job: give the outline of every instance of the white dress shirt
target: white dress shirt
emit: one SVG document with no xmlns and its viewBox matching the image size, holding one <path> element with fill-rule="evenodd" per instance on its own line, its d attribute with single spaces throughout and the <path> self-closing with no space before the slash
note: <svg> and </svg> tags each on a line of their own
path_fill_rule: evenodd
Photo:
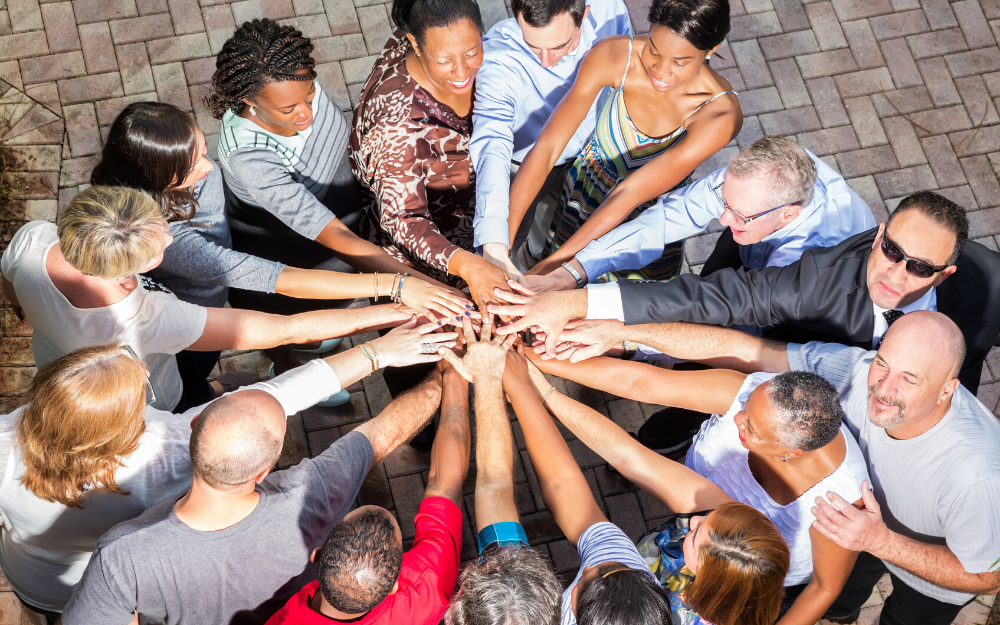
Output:
<svg viewBox="0 0 1000 625">
<path fill-rule="evenodd" d="M 474 246 L 497 242 L 508 244 L 508 216 L 511 161 L 523 160 L 558 104 L 574 83 L 580 63 L 598 39 L 609 36 L 631 34 L 631 27 L 626 6 L 622 0 L 591 0 L 589 13 L 581 25 L 581 33 L 579 45 L 552 67 L 543 68 L 538 57 L 528 48 L 516 19 L 512 18 L 497 23 L 483 39 L 484 61 L 477 74 L 472 136 L 468 146 L 476 175 L 476 214 L 474 220 Z M 565 148 L 557 164 L 561 164 L 576 157 L 595 129 L 597 112 L 608 92 L 604 89 Z"/>
<path fill-rule="evenodd" d="M 687 186 L 665 195 L 635 219 L 618 227 L 590 244 L 575 256 L 590 277 L 599 276 L 607 272 L 642 268 L 659 258 L 667 244 L 692 236 L 704 230 L 712 220 L 720 218 L 726 208 L 712 188 L 722 183 L 729 167 L 723 167 Z M 740 245 L 741 260 L 747 268 L 785 266 L 799 259 L 804 250 L 813 247 L 829 247 L 877 225 L 869 207 L 848 185 L 843 177 L 806 149 L 817 169 L 817 179 L 812 200 L 803 208 L 796 219 L 752 245 Z"/>
<path fill-rule="evenodd" d="M 921 298 L 904 307 L 895 309 L 905 314 L 916 311 L 937 311 L 936 300 L 936 289 L 932 286 Z M 872 344 L 874 350 L 888 329 L 888 324 L 883 314 L 889 310 L 882 308 L 873 303 L 874 317 L 874 326 Z"/>
</svg>

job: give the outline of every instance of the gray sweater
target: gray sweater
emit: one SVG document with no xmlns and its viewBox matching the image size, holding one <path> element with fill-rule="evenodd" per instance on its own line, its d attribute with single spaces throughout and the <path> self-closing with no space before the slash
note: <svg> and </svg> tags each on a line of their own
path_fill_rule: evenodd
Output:
<svg viewBox="0 0 1000 625">
<path fill-rule="evenodd" d="M 186 220 L 168 224 L 175 241 L 165 249 L 163 262 L 151 272 L 152 276 L 166 285 L 183 301 L 207 307 L 222 307 L 227 300 L 229 287 L 272 293 L 284 265 L 233 250 L 225 208 L 222 174 L 218 165 L 195 185 L 194 194 L 198 206 L 190 225 Z"/>
<path fill-rule="evenodd" d="M 336 216 L 349 228 L 357 232 L 361 216 L 359 193 L 349 165 L 347 150 L 349 128 L 344 117 L 317 82 L 313 107 L 314 123 L 306 130 L 290 137 L 276 135 L 229 111 L 224 115 L 219 137 L 218 152 L 225 180 L 227 208 L 233 233 L 233 248 L 293 266 L 311 268 L 333 254 L 315 242 L 316 238 Z"/>
</svg>

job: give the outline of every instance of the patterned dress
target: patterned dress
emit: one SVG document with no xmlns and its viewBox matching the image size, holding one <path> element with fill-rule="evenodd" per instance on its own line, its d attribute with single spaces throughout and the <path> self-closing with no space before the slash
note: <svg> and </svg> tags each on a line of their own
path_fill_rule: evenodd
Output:
<svg viewBox="0 0 1000 625">
<path fill-rule="evenodd" d="M 458 286 L 462 279 L 447 274 L 448 261 L 457 250 L 473 250 L 473 219 L 475 212 L 475 180 L 468 149 L 471 132 L 471 114 L 461 118 L 448 106 L 434 99 L 407 71 L 405 59 L 411 47 L 403 32 L 398 29 L 389 40 L 375 65 L 362 93 L 354 118 L 350 142 L 351 168 L 362 188 L 362 201 L 367 218 L 363 224 L 361 236 L 381 247 L 398 260 L 437 280 Z"/>
<path fill-rule="evenodd" d="M 687 591 L 696 576 L 684 565 L 683 542 L 689 530 L 690 515 L 678 516 L 665 523 L 659 528 L 645 534 L 637 543 L 637 548 L 651 570 L 657 577 L 669 600 L 674 625 L 712 625 L 693 610 L 686 600 Z"/>
<path fill-rule="evenodd" d="M 605 102 L 598 115 L 595 133 L 571 166 L 565 180 L 559 206 L 555 212 L 547 239 L 545 256 L 549 255 L 566 242 L 601 205 L 620 182 L 632 173 L 680 141 L 686 133 L 684 122 L 704 106 L 718 97 L 736 92 L 728 91 L 717 94 L 704 102 L 683 120 L 682 125 L 666 137 L 658 138 L 647 137 L 635 127 L 626 109 L 624 97 L 624 84 L 632 57 L 632 37 L 630 36 L 628 62 L 619 86 Z M 661 257 L 645 267 L 626 271 L 608 272 L 590 282 L 607 282 L 622 279 L 636 279 L 665 281 L 677 276 L 681 268 L 683 244 L 682 240 L 666 246 Z M 655 198 L 634 209 L 626 218 L 626 222 L 634 219 L 659 198 Z M 678 188 L 692 183 L 689 177 L 673 188 Z"/>
</svg>

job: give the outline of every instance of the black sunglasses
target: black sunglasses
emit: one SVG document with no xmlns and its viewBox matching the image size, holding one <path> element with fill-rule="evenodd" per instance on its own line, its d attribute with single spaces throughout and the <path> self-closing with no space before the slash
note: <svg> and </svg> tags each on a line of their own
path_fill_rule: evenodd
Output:
<svg viewBox="0 0 1000 625">
<path fill-rule="evenodd" d="M 889 239 L 887 233 L 883 232 L 882 239 L 880 247 L 883 254 L 893 265 L 906 260 L 906 270 L 909 274 L 922 279 L 928 279 L 947 268 L 950 265 L 935 266 L 921 260 L 912 258 L 906 255 L 899 246 Z"/>
</svg>

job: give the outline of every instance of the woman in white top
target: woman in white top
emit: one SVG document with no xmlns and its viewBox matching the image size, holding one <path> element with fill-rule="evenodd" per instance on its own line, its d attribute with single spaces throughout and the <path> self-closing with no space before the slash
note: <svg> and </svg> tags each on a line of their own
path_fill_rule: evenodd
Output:
<svg viewBox="0 0 1000 625">
<path fill-rule="evenodd" d="M 840 594 L 858 554 L 843 549 L 810 528 L 813 518 L 810 509 L 815 498 L 831 491 L 862 508 L 860 485 L 868 476 L 866 463 L 854 438 L 843 425 L 843 411 L 834 387 L 818 376 L 803 372 L 748 375 L 731 370 L 677 371 L 605 357 L 593 358 L 578 364 L 555 360 L 543 361 L 532 353 L 531 357 L 543 371 L 633 400 L 694 410 L 714 415 L 702 428 L 688 453 L 686 465 L 715 482 L 730 498 L 761 510 L 775 523 L 789 547 L 791 562 L 785 581 L 787 610 L 777 625 L 813 625 Z M 633 438 L 619 437 L 610 444 L 605 436 L 587 444 L 637 486 L 653 494 L 673 487 L 656 477 L 671 460 L 652 454 Z"/>
<path fill-rule="evenodd" d="M 50 623 L 63 608 L 88 563 L 101 535 L 118 523 L 136 517 L 147 508 L 187 491 L 192 481 L 189 447 L 192 420 L 207 404 L 177 415 L 150 407 L 155 395 L 144 366 L 126 344 L 86 347 L 56 359 L 40 369 L 28 393 L 28 403 L 0 420 L 0 569 L 20 599 L 36 611 L 49 612 Z M 288 416 L 309 407 L 326 395 L 363 378 L 354 350 L 365 351 L 373 367 L 404 366 L 441 359 L 430 347 L 454 347 L 455 333 L 431 333 L 439 326 L 410 323 L 364 345 L 305 365 L 280 376 L 245 388 L 264 390 L 279 399 Z M 333 370 L 338 388 L 329 388 L 327 364 Z M 326 377 L 316 377 L 316 369 L 326 370 Z"/>
<path fill-rule="evenodd" d="M 154 407 L 172 411 L 181 398 L 182 386 L 174 355 L 182 350 L 213 351 L 232 349 L 263 349 L 291 343 L 304 343 L 398 325 L 409 319 L 413 311 L 400 304 L 373 306 L 360 309 L 324 310 L 285 316 L 225 308 L 207 308 L 179 300 L 169 290 L 140 275 L 160 265 L 165 248 L 174 240 L 158 204 L 148 193 L 124 187 L 93 186 L 74 197 L 56 225 L 45 221 L 30 221 L 17 232 L 0 260 L 4 290 L 15 309 L 34 329 L 32 345 L 36 366 L 41 366 L 80 347 L 118 342 L 129 344 L 148 365 L 157 400 Z"/>
</svg>

